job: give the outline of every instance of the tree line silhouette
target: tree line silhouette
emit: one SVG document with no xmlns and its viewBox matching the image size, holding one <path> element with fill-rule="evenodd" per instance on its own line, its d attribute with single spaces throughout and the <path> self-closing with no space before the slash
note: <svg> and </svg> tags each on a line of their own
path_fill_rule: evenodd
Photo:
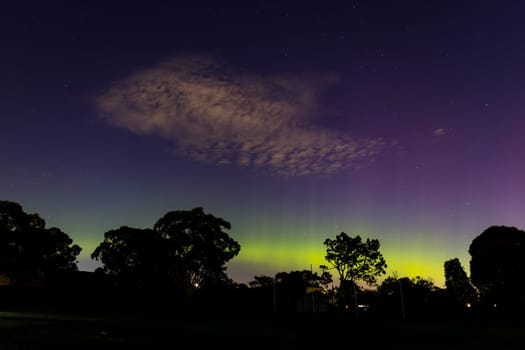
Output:
<svg viewBox="0 0 525 350">
<path fill-rule="evenodd" d="M 456 317 L 460 315 L 519 315 L 525 307 L 525 231 L 506 226 L 491 226 L 474 239 L 468 249 L 471 256 L 469 277 L 457 257 L 444 262 L 445 288 L 436 287 L 432 281 L 419 277 L 388 276 L 378 283 L 378 278 L 386 274 L 387 263 L 381 253 L 379 240 L 348 235 L 345 231 L 324 241 L 327 265 L 320 265 L 320 274 L 311 270 L 280 272 L 273 276 L 257 275 L 247 284 L 237 283 L 228 277 L 226 264 L 240 253 L 241 245 L 227 233 L 232 225 L 224 219 L 204 212 L 203 208 L 170 211 L 157 220 L 151 228 L 142 229 L 124 226 L 105 232 L 103 240 L 91 254 L 91 258 L 103 264 L 93 272 L 78 271 L 77 259 L 82 249 L 65 233 L 55 227 L 46 227 L 45 220 L 37 214 L 27 214 L 19 203 L 0 200 L 0 274 L 4 280 L 0 301 L 3 306 L 53 305 L 57 307 L 71 305 L 107 308 L 130 308 L 149 307 L 187 309 L 276 312 L 331 312 L 363 317 Z M 336 272 L 339 284 L 335 286 L 331 270 Z"/>
</svg>

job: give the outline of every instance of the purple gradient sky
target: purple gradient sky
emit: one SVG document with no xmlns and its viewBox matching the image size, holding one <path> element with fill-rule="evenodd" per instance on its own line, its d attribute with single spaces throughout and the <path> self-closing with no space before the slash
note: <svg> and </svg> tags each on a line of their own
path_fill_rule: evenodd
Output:
<svg viewBox="0 0 525 350">
<path fill-rule="evenodd" d="M 4 5 L 0 15 L 0 77 L 0 157 L 0 198 L 21 203 L 27 212 L 39 212 L 49 224 L 64 229 L 83 249 L 80 267 L 88 270 L 97 265 L 88 258 L 106 231 L 123 225 L 149 227 L 168 210 L 189 209 L 198 206 L 233 223 L 230 234 L 241 243 L 241 254 L 229 264 L 229 276 L 244 283 L 256 275 L 315 267 L 322 262 L 324 240 L 343 232 L 380 239 L 390 274 L 421 276 L 442 285 L 444 261 L 458 256 L 468 272 L 470 241 L 492 224 L 525 227 L 523 213 L 525 196 L 523 150 L 525 58 L 525 4 L 519 1 L 351 1 L 342 3 L 316 2 L 204 2 L 169 6 L 146 2 L 142 7 L 118 4 L 26 3 L 22 5 Z"/>
</svg>

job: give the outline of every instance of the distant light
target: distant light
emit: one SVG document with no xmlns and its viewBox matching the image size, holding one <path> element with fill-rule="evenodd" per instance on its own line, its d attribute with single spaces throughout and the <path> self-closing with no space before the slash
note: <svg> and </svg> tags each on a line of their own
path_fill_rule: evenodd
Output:
<svg viewBox="0 0 525 350">
<path fill-rule="evenodd" d="M 497 306 L 496 302 L 493 306 L 495 309 Z"/>
<path fill-rule="evenodd" d="M 471 304 L 469 303 L 467 303 L 466 306 L 467 308 L 471 308 Z"/>
<path fill-rule="evenodd" d="M 198 283 L 194 283 L 194 287 L 198 288 L 199 286 L 199 284 Z"/>
</svg>

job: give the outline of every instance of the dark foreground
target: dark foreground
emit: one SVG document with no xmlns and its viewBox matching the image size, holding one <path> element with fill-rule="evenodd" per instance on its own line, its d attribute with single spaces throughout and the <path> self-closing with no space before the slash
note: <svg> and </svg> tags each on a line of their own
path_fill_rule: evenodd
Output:
<svg viewBox="0 0 525 350">
<path fill-rule="evenodd" d="M 435 320 L 395 320 L 357 319 L 335 314 L 280 314 L 204 312 L 193 313 L 159 312 L 127 312 L 116 314 L 107 313 L 103 316 L 98 312 L 52 312 L 48 310 L 14 310 L 0 311 L 0 350 L 19 349 L 190 349 L 213 348 L 244 349 L 312 349 L 316 348 L 385 349 L 523 349 L 525 345 L 525 322 L 514 321 L 472 320 L 439 321 Z"/>
</svg>

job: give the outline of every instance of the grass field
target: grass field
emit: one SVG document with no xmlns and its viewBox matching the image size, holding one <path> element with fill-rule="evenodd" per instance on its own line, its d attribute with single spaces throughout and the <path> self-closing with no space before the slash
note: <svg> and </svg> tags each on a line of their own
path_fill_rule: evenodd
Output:
<svg viewBox="0 0 525 350">
<path fill-rule="evenodd" d="M 358 349 L 525 349 L 525 323 L 520 322 L 470 321 L 390 321 L 350 319 L 330 314 L 291 314 L 287 315 L 251 313 L 226 314 L 222 313 L 186 313 L 177 315 L 145 313 L 136 314 L 130 313 L 99 316 L 94 312 L 83 312 L 17 311 L 0 311 L 0 350 L 23 349 L 182 349 L 217 347 L 231 349 L 296 349 L 339 348 Z"/>
</svg>

